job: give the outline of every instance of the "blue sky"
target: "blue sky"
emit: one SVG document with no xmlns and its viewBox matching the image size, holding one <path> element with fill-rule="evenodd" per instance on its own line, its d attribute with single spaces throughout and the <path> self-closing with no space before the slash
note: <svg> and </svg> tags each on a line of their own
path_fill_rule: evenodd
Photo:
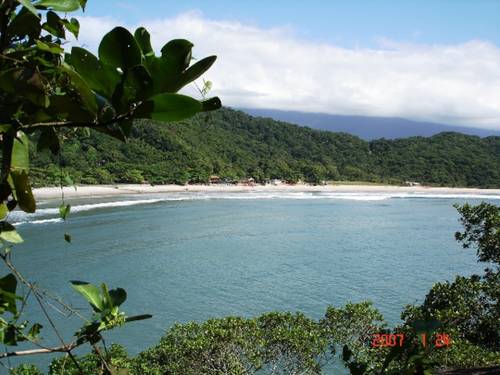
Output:
<svg viewBox="0 0 500 375">
<path fill-rule="evenodd" d="M 103 35 L 117 24 L 132 29 L 144 25 L 151 33 L 153 46 L 158 52 L 169 39 L 186 38 L 196 44 L 193 53 L 197 58 L 213 54 L 219 56 L 217 61 L 204 78 L 213 82 L 212 94 L 220 96 L 225 105 L 350 115 L 397 117 L 500 130 L 500 0 L 393 0 L 298 1 L 286 0 L 261 1 L 193 0 L 174 1 L 144 0 L 89 0 L 86 12 L 79 18 L 82 25 L 80 38 L 77 44 L 95 51 Z"/>
<path fill-rule="evenodd" d="M 390 0 L 345 0 L 341 1 L 313 0 L 304 1 L 284 0 L 263 1 L 259 0 L 247 1 L 213 0 L 209 1 L 193 0 L 172 1 L 156 0 L 132 1 L 114 0 L 99 1 L 90 0 L 86 14 L 97 16 L 112 16 L 129 23 L 137 23 L 142 20 L 173 16 L 192 10 L 200 10 L 207 18 L 225 20 L 237 20 L 244 23 L 266 28 L 278 26 L 290 26 L 300 37 L 320 41 L 333 42 L 347 47 L 362 46 L 373 46 L 376 39 L 387 38 L 395 40 L 445 44 L 465 42 L 474 39 L 487 40 L 500 45 L 500 1 L 496 0 Z"/>
</svg>

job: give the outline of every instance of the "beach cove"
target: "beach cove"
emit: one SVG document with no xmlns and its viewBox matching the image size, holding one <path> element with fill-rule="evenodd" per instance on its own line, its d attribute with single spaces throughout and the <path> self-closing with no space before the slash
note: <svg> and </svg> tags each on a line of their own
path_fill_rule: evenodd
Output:
<svg viewBox="0 0 500 375">
<path fill-rule="evenodd" d="M 293 185 L 284 184 L 276 185 L 256 185 L 252 186 L 246 185 L 221 184 L 201 185 L 161 185 L 133 184 L 114 184 L 112 185 L 95 185 L 65 186 L 61 192 L 61 187 L 49 187 L 37 188 L 32 191 L 38 199 L 55 199 L 60 198 L 63 191 L 65 197 L 97 197 L 142 194 L 176 193 L 183 192 L 212 193 L 237 193 L 251 192 L 255 193 L 264 192 L 278 193 L 311 192 L 355 194 L 377 194 L 396 195 L 400 194 L 417 195 L 460 196 L 500 196 L 500 189 L 459 188 L 441 187 L 413 186 L 375 185 L 336 184 L 320 185 L 297 184 Z"/>
</svg>

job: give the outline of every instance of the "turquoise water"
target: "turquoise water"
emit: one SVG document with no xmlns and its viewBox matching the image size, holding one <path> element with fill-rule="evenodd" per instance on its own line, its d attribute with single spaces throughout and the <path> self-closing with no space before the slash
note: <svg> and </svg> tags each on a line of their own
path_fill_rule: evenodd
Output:
<svg viewBox="0 0 500 375">
<path fill-rule="evenodd" d="M 34 281 L 90 314 L 83 300 L 71 290 L 69 280 L 83 280 L 94 283 L 104 281 L 111 287 L 124 287 L 129 295 L 123 308 L 129 315 L 151 313 L 154 319 L 133 323 L 108 335 L 108 340 L 125 344 L 131 353 L 136 353 L 157 342 L 165 330 L 174 323 L 232 315 L 252 316 L 271 310 L 298 310 L 320 319 L 328 304 L 340 306 L 349 301 L 371 300 L 391 324 L 397 323 L 403 306 L 421 301 L 433 283 L 481 271 L 484 267 L 476 263 L 474 251 L 464 251 L 454 239 L 454 232 L 460 229 L 454 203 L 479 203 L 481 197 L 466 199 L 461 196 L 446 198 L 435 196 L 292 193 L 278 195 L 269 193 L 251 193 L 213 194 L 180 193 L 149 196 L 134 196 L 72 201 L 73 211 L 68 222 L 58 221 L 54 202 L 43 203 L 36 216 L 14 215 L 11 220 L 16 221 L 26 243 L 13 249 L 13 260 L 22 272 Z M 77 318 L 62 319 L 61 329 L 68 340 L 80 323 Z M 62 238 L 65 232 L 71 233 L 73 242 L 67 245 Z M 43 336 L 53 341 L 48 328 Z M 489 200 L 498 204 L 499 196 Z"/>
</svg>

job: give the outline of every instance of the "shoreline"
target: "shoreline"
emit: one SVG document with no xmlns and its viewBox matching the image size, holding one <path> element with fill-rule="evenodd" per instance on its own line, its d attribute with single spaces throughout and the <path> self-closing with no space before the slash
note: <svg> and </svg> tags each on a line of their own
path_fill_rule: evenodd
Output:
<svg viewBox="0 0 500 375">
<path fill-rule="evenodd" d="M 75 188 L 71 186 L 64 187 L 63 191 L 66 198 L 104 197 L 109 196 L 144 194 L 172 193 L 189 192 L 214 192 L 229 192 L 233 193 L 264 192 L 318 192 L 341 193 L 387 193 L 396 193 L 437 194 L 450 195 L 454 194 L 475 195 L 500 195 L 500 189 L 460 188 L 441 187 L 376 185 L 353 185 L 347 184 L 309 185 L 305 184 L 287 185 L 257 185 L 253 186 L 216 184 L 206 185 L 157 185 L 153 186 L 145 184 L 115 184 L 111 185 L 80 185 Z M 61 197 L 61 187 L 44 187 L 33 189 L 33 193 L 37 199 L 56 199 Z"/>
</svg>

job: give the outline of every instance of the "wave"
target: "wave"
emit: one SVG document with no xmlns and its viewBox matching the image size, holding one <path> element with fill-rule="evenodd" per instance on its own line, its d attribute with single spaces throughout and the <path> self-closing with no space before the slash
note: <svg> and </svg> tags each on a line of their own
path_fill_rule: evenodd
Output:
<svg viewBox="0 0 500 375">
<path fill-rule="evenodd" d="M 30 222 L 30 220 L 15 222 L 12 224 L 16 226 L 24 224 L 45 224 L 49 223 L 62 222 L 62 219 L 60 218 L 49 218 L 51 219 L 32 220 Z"/>
<path fill-rule="evenodd" d="M 12 220 L 14 225 L 27 224 L 25 223 L 36 224 L 43 224 L 63 221 L 59 218 L 51 218 L 34 220 L 34 218 L 52 215 L 59 215 L 59 208 L 41 208 L 32 214 L 26 214 L 20 211 L 15 211 L 10 214 L 10 220 Z M 75 213 L 89 211 L 101 208 L 123 207 L 137 205 L 142 205 L 171 200 L 171 199 L 166 198 L 164 199 L 144 199 L 104 202 L 71 206 L 71 213 Z"/>
<path fill-rule="evenodd" d="M 461 194 L 457 193 L 445 194 L 419 193 L 352 193 L 330 192 L 257 192 L 209 193 L 186 192 L 162 194 L 149 199 L 140 199 L 136 198 L 132 199 L 111 201 L 86 204 L 80 204 L 72 205 L 71 210 L 71 214 L 76 213 L 108 208 L 112 208 L 125 207 L 137 205 L 145 205 L 164 202 L 210 200 L 271 200 L 275 199 L 286 200 L 341 200 L 364 201 L 383 201 L 393 199 L 475 199 L 500 200 L 500 195 L 478 194 Z M 35 214 L 26 214 L 20 211 L 15 211 L 9 214 L 9 218 L 14 225 L 31 224 L 45 224 L 61 222 L 62 220 L 58 217 L 53 217 L 59 215 L 59 209 L 52 207 L 50 208 L 39 208 Z"/>
</svg>

